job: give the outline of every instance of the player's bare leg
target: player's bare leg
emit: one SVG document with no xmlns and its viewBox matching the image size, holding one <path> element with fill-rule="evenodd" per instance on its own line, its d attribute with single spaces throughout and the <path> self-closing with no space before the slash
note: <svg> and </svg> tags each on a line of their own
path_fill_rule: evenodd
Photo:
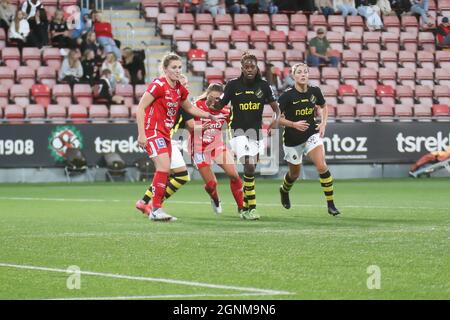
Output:
<svg viewBox="0 0 450 320">
<path fill-rule="evenodd" d="M 327 201 L 328 211 L 329 214 L 335 216 L 341 213 L 339 211 L 335 206 L 334 202 L 333 185 L 333 179 L 328 169 L 325 159 L 325 154 L 323 145 L 318 145 L 308 153 L 308 156 L 314 164 L 320 177 L 320 181 Z"/>
<path fill-rule="evenodd" d="M 296 165 L 289 163 L 288 164 L 289 171 L 285 176 L 282 184 L 279 189 L 281 198 L 281 202 L 284 208 L 289 209 L 290 209 L 291 205 L 289 195 L 289 193 L 293 185 L 298 178 L 299 178 L 301 170 L 301 165 Z"/>
</svg>

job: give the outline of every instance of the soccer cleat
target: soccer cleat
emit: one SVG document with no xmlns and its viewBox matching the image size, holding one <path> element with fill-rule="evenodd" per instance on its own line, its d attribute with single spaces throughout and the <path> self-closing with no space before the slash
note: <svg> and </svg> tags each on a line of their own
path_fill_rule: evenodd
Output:
<svg viewBox="0 0 450 320">
<path fill-rule="evenodd" d="M 246 220 L 259 220 L 260 218 L 260 216 L 256 213 L 256 209 L 252 209 L 250 210 L 242 211 L 240 215 L 241 219 Z"/>
<path fill-rule="evenodd" d="M 158 208 L 153 210 L 149 216 L 149 219 L 153 221 L 176 221 L 177 219 L 177 218 L 170 215 L 163 211 L 162 208 Z"/>
<path fill-rule="evenodd" d="M 289 197 L 289 192 L 284 192 L 281 186 L 279 189 L 281 197 L 281 203 L 285 209 L 290 209 L 291 205 Z"/>
<path fill-rule="evenodd" d="M 215 214 L 221 214 L 222 212 L 221 202 L 219 201 L 217 206 L 215 202 L 215 201 L 211 199 L 211 205 Z"/>
<path fill-rule="evenodd" d="M 333 205 L 334 206 L 328 206 L 328 213 L 333 216 L 336 216 L 340 214 L 339 210 Z"/>
<path fill-rule="evenodd" d="M 143 213 L 144 215 L 149 216 L 152 210 L 152 206 L 151 203 L 146 204 L 142 199 L 136 202 L 136 209 L 137 209 Z"/>
</svg>

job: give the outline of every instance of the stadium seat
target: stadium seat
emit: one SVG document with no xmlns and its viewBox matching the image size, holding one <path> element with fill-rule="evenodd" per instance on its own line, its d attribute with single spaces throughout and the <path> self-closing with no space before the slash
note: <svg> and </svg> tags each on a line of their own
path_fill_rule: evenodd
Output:
<svg viewBox="0 0 450 320">
<path fill-rule="evenodd" d="M 418 38 L 418 42 L 420 46 L 424 50 L 431 52 L 434 52 L 436 47 L 436 42 L 434 34 L 431 32 L 419 32 Z"/>
<path fill-rule="evenodd" d="M 205 31 L 212 32 L 214 29 L 214 21 L 213 16 L 209 13 L 197 13 L 195 18 L 196 22 L 195 23 L 200 31 Z"/>
<path fill-rule="evenodd" d="M 83 124 L 83 123 L 87 123 L 88 114 L 87 107 L 83 105 L 70 105 L 68 109 L 68 116 L 72 123 Z"/>
<path fill-rule="evenodd" d="M 270 33 L 271 29 L 271 24 L 269 15 L 266 13 L 257 13 L 253 15 L 253 21 L 254 29 L 258 31 L 262 31 L 266 33 L 267 35 Z"/>
<path fill-rule="evenodd" d="M 9 92 L 9 88 L 7 88 L 0 84 L 0 109 L 1 109 L 7 105 L 8 103 Z"/>
<path fill-rule="evenodd" d="M 341 70 L 341 78 L 345 84 L 354 86 L 354 87 L 358 86 L 359 82 L 358 80 L 359 78 L 359 73 L 356 69 L 352 68 L 344 67 Z"/>
<path fill-rule="evenodd" d="M 413 111 L 412 104 L 396 104 L 394 107 L 395 116 L 401 121 L 411 121 L 411 120 L 413 116 Z"/>
<path fill-rule="evenodd" d="M 47 85 L 39 84 L 34 84 L 31 88 L 31 94 L 34 99 L 36 103 L 46 107 L 50 104 L 51 100 L 51 93 L 49 88 Z"/>
<path fill-rule="evenodd" d="M 249 48 L 249 35 L 246 31 L 238 30 L 233 30 L 230 37 L 231 41 L 234 45 L 236 49 L 244 50 L 248 50 Z"/>
<path fill-rule="evenodd" d="M 37 70 L 41 65 L 41 51 L 37 48 L 32 48 L 24 47 L 22 53 L 22 60 L 26 65 L 35 70 Z"/>
<path fill-rule="evenodd" d="M 159 5 L 160 0 L 142 0 L 142 5 L 144 9 L 146 16 L 147 19 L 152 20 L 156 20 L 156 19 L 160 12 Z"/>
<path fill-rule="evenodd" d="M 359 34 L 363 34 L 365 26 L 364 22 L 361 16 L 347 16 L 346 19 L 346 25 L 348 30 L 352 32 L 355 32 Z"/>
<path fill-rule="evenodd" d="M 436 104 L 432 106 L 432 115 L 435 117 L 450 117 L 450 109 L 449 105 L 437 104 Z"/>
<path fill-rule="evenodd" d="M 339 70 L 337 68 L 333 67 L 323 67 L 322 70 L 322 80 L 323 78 L 325 84 L 331 85 L 335 85 L 337 87 L 339 86 L 340 80 Z"/>
<path fill-rule="evenodd" d="M 320 14 L 318 15 L 310 15 L 309 18 L 309 25 L 314 31 L 315 32 L 320 28 L 324 28 L 325 30 L 328 28 L 328 24 L 326 19 L 324 15 Z"/>
<path fill-rule="evenodd" d="M 387 32 L 383 32 L 381 36 L 382 46 L 387 50 L 395 52 L 398 52 L 400 48 L 400 43 L 399 34 Z"/>
<path fill-rule="evenodd" d="M 136 113 L 138 105 L 134 105 L 130 107 L 130 116 L 132 119 L 136 119 Z"/>
<path fill-rule="evenodd" d="M 291 47 L 296 50 L 301 50 L 299 51 L 305 52 L 306 50 L 306 43 L 305 45 L 306 38 L 306 34 L 305 32 L 297 31 L 289 31 L 288 38 L 288 42 Z"/>
<path fill-rule="evenodd" d="M 93 102 L 93 93 L 92 88 L 90 85 L 86 84 L 75 84 L 73 88 L 73 96 L 76 103 L 84 106 L 88 106 L 92 104 Z"/>
<path fill-rule="evenodd" d="M 249 37 L 250 35 L 250 42 L 255 49 L 264 51 L 268 50 L 268 35 L 263 31 L 251 31 Z"/>
<path fill-rule="evenodd" d="M 397 52 L 393 51 L 384 50 L 380 52 L 380 61 L 383 66 L 387 68 L 394 69 L 392 70 L 397 71 L 398 67 L 398 57 Z"/>
<path fill-rule="evenodd" d="M 175 19 L 174 15 L 166 13 L 162 13 L 158 15 L 157 20 L 158 25 L 160 30 L 160 33 L 161 37 L 171 37 L 175 30 L 176 25 L 175 24 Z"/>
<path fill-rule="evenodd" d="M 21 84 L 14 84 L 10 89 L 10 99 L 17 105 L 24 107 L 30 104 L 30 98 L 29 100 L 30 94 L 30 86 L 25 85 Z"/>
<path fill-rule="evenodd" d="M 237 49 L 230 49 L 227 54 L 228 60 L 232 67 L 234 67 L 239 68 L 241 65 L 241 61 L 240 63 L 244 51 Z"/>
<path fill-rule="evenodd" d="M 263 73 L 264 75 L 266 68 L 265 54 L 263 50 L 260 50 L 252 49 L 248 51 L 249 53 L 254 55 L 257 59 L 258 63 L 258 67 L 262 74 Z"/>
<path fill-rule="evenodd" d="M 344 35 L 344 40 L 346 47 L 355 52 L 361 53 L 362 49 L 362 33 L 352 32 L 346 32 Z"/>
<path fill-rule="evenodd" d="M 354 106 L 346 104 L 340 104 L 336 106 L 336 118 L 343 122 L 352 121 L 353 123 L 355 115 L 355 110 Z"/>
<path fill-rule="evenodd" d="M 356 99 L 357 94 L 356 89 L 352 85 L 346 84 L 341 85 L 340 84 L 339 87 L 338 91 L 340 98 L 343 102 L 344 104 L 355 105 L 357 101 L 357 97 Z"/>
<path fill-rule="evenodd" d="M 393 87 L 389 85 L 378 85 L 376 89 L 377 96 L 380 97 L 393 97 L 395 96 L 395 92 Z"/>
<path fill-rule="evenodd" d="M 389 16 L 383 16 L 383 22 L 384 26 L 389 33 L 395 33 L 399 34 L 400 32 L 400 20 L 396 15 L 393 15 Z"/>
<path fill-rule="evenodd" d="M 425 118 L 429 122 L 432 114 L 432 112 L 431 110 L 432 106 L 430 105 L 429 105 L 418 104 L 413 106 L 414 108 L 414 116 L 417 118 Z"/>
<path fill-rule="evenodd" d="M 433 101 L 432 100 L 433 95 L 432 90 L 429 86 L 423 85 L 417 85 L 415 88 L 415 96 L 417 100 L 418 100 L 420 104 L 425 104 L 432 105 Z"/>
<path fill-rule="evenodd" d="M 437 64 L 442 67 L 442 64 L 445 62 L 450 62 L 450 51 L 437 51 L 435 55 L 436 59 L 435 59 Z M 428 55 L 432 55 L 431 53 L 427 52 Z"/>
<path fill-rule="evenodd" d="M 301 31 L 305 33 L 306 34 L 308 30 L 308 19 L 306 15 L 302 13 L 298 13 L 291 15 L 291 29 L 292 27 L 294 31 Z"/>
<path fill-rule="evenodd" d="M 211 37 L 212 31 L 208 30 L 195 30 L 192 35 L 192 41 L 195 45 L 197 49 L 201 49 L 207 52 L 211 49 Z"/>
<path fill-rule="evenodd" d="M 45 108 L 41 105 L 37 104 L 27 106 L 25 109 L 26 119 L 33 123 L 44 123 L 45 121 Z"/>
<path fill-rule="evenodd" d="M 214 29 L 211 36 L 212 42 L 216 47 L 218 49 L 222 50 L 226 52 L 230 49 L 230 37 L 231 31 L 215 30 Z"/>
<path fill-rule="evenodd" d="M 398 85 L 395 89 L 395 95 L 397 99 L 397 101 L 399 101 L 404 105 L 413 105 L 414 103 L 414 95 L 413 91 L 411 87 L 402 85 Z"/>
<path fill-rule="evenodd" d="M 134 99 L 133 86 L 130 84 L 117 84 L 115 90 L 115 95 L 120 96 L 124 98 L 124 104 L 127 106 L 129 106 L 133 104 L 134 103 Z"/>
<path fill-rule="evenodd" d="M 1 50 L 2 59 L 5 65 L 14 69 L 15 69 L 20 66 L 20 52 L 18 48 L 16 47 L 6 47 Z"/>
<path fill-rule="evenodd" d="M 375 51 L 369 50 L 363 50 L 361 54 L 361 61 L 365 67 L 371 68 L 377 71 L 378 71 L 379 67 L 379 53 Z"/>
<path fill-rule="evenodd" d="M 42 58 L 44 62 L 47 66 L 51 67 L 55 70 L 59 70 L 61 66 L 61 57 L 60 50 L 57 48 L 44 48 L 42 54 Z"/>
<path fill-rule="evenodd" d="M 114 105 L 114 104 L 110 106 L 110 115 L 111 119 L 115 122 L 128 122 L 129 118 L 129 109 L 127 106 L 121 105 Z"/>
<path fill-rule="evenodd" d="M 216 49 L 213 49 L 208 52 L 208 61 L 211 63 L 212 67 L 223 70 L 227 67 L 226 60 L 226 55 L 224 51 Z"/>
<path fill-rule="evenodd" d="M 345 66 L 354 68 L 358 70 L 360 69 L 360 53 L 356 51 L 349 50 L 345 50 L 342 55 L 342 60 Z"/>
<path fill-rule="evenodd" d="M 302 62 L 304 61 L 303 52 L 299 50 L 287 50 L 286 53 L 286 60 L 289 65 L 293 65 L 293 64 Z"/>
<path fill-rule="evenodd" d="M 6 105 L 4 113 L 4 117 L 8 122 L 9 123 L 15 124 L 15 123 L 19 124 L 24 122 L 24 109 L 22 106 L 14 105 Z"/>
<path fill-rule="evenodd" d="M 215 25 L 216 25 L 218 30 L 231 32 L 233 29 L 233 20 L 231 15 L 229 14 L 225 14 L 221 15 L 217 15 L 214 19 L 215 19 Z"/>
<path fill-rule="evenodd" d="M 224 83 L 224 73 L 222 70 L 215 68 L 207 67 L 205 71 L 205 79 L 207 83 Z"/>
<path fill-rule="evenodd" d="M 427 85 L 432 88 L 434 85 L 434 74 L 433 70 L 431 70 L 424 68 L 417 68 L 416 73 L 416 78 L 420 83 L 422 85 Z"/>
<path fill-rule="evenodd" d="M 53 96 L 56 102 L 61 105 L 67 107 L 71 104 L 72 100 L 71 98 L 72 94 L 70 86 L 67 84 L 57 84 L 53 86 L 52 91 Z"/>
<path fill-rule="evenodd" d="M 325 84 L 320 87 L 321 90 L 323 95 L 329 97 L 336 97 L 337 95 L 337 91 L 335 86 L 331 85 L 327 85 Z"/>
<path fill-rule="evenodd" d="M 192 49 L 188 51 L 188 61 L 191 63 L 192 67 L 192 71 L 197 74 L 200 73 L 204 73 L 205 70 L 207 65 L 206 60 L 206 53 L 204 50 L 200 49 Z"/>
<path fill-rule="evenodd" d="M 379 52 L 381 48 L 380 44 L 381 38 L 381 32 L 375 31 L 365 31 L 363 34 L 363 40 L 365 49 L 378 53 Z"/>
<path fill-rule="evenodd" d="M 6 47 L 6 37 L 5 30 L 2 28 L 0 28 L 0 49 L 2 49 Z"/>
<path fill-rule="evenodd" d="M 1 85 L 8 89 L 13 86 L 15 82 L 14 79 L 14 68 L 11 68 L 7 66 L 0 66 L 0 85 Z"/>
<path fill-rule="evenodd" d="M 175 0 L 161 0 L 161 6 L 167 14 L 169 14 L 173 16 L 177 14 L 179 12 L 180 6 L 179 1 Z"/>
<path fill-rule="evenodd" d="M 435 78 L 438 82 L 441 85 L 445 85 L 450 86 L 450 68 L 439 68 L 435 69 Z"/>
<path fill-rule="evenodd" d="M 332 31 L 329 31 L 327 34 L 327 38 L 330 44 L 331 48 L 332 49 L 341 52 L 343 51 L 344 47 L 343 35 L 340 33 Z"/>
<path fill-rule="evenodd" d="M 375 94 L 375 89 L 371 86 L 363 85 L 361 85 L 357 87 L 357 90 L 358 96 L 363 103 L 368 104 L 374 105 L 376 103 Z"/>
<path fill-rule="evenodd" d="M 272 20 L 272 25 L 276 31 L 280 31 L 284 32 L 285 36 L 287 36 L 289 32 L 289 26 L 290 24 L 289 20 L 288 15 L 284 14 L 275 14 L 271 16 Z"/>
<path fill-rule="evenodd" d="M 379 104 L 375 105 L 375 113 L 379 120 L 383 121 L 383 122 L 387 121 L 389 122 L 393 121 L 394 113 L 394 104 L 390 104 L 384 103 L 383 104 Z"/>
<path fill-rule="evenodd" d="M 365 67 L 360 69 L 360 79 L 362 83 L 362 84 L 371 86 L 372 87 L 375 89 L 378 83 L 377 78 L 378 80 L 378 75 L 376 70 L 369 68 L 365 68 Z"/>
<path fill-rule="evenodd" d="M 345 33 L 345 17 L 341 15 L 329 15 L 328 18 L 328 26 L 329 26 L 331 31 L 337 32 L 343 34 Z"/>
<path fill-rule="evenodd" d="M 271 31 L 269 34 L 269 41 L 272 47 L 276 50 L 283 51 L 283 52 L 287 50 L 287 34 L 282 31 Z"/>
<path fill-rule="evenodd" d="M 417 60 L 416 55 L 414 52 L 406 51 L 403 50 L 399 52 L 399 58 L 398 56 L 399 65 L 400 65 L 405 68 L 408 68 L 415 71 L 416 70 L 416 66 Z"/>
<path fill-rule="evenodd" d="M 396 73 L 394 69 L 390 68 L 386 68 L 382 67 L 384 68 L 379 68 L 378 73 L 378 77 L 380 81 L 382 84 L 392 86 L 390 87 L 395 88 L 397 83 L 396 82 Z"/>
<path fill-rule="evenodd" d="M 250 33 L 252 30 L 252 20 L 250 15 L 248 14 L 237 14 L 235 15 L 234 16 L 234 26 L 236 30 L 244 31 L 248 33 Z"/>
<path fill-rule="evenodd" d="M 64 106 L 54 104 L 50 104 L 47 108 L 47 118 L 51 120 L 51 122 L 65 122 L 66 116 L 66 107 Z"/>
<path fill-rule="evenodd" d="M 272 63 L 273 65 L 281 70 L 284 69 L 284 62 L 285 60 L 284 55 L 282 51 L 275 50 L 269 49 L 271 50 L 267 50 L 266 55 L 266 60 L 268 63 Z"/>
<path fill-rule="evenodd" d="M 148 87 L 148 85 L 144 84 L 138 84 L 136 85 L 135 86 L 135 101 L 139 102 L 141 98 L 146 91 Z"/>
<path fill-rule="evenodd" d="M 39 83 L 47 85 L 49 88 L 53 88 L 53 87 L 56 83 L 56 71 L 51 67 L 46 66 L 42 66 L 37 69 L 37 76 L 36 78 Z"/>
<path fill-rule="evenodd" d="M 412 16 L 404 15 L 400 17 L 401 23 L 401 27 L 404 31 L 411 32 L 415 32 L 417 31 L 419 26 L 418 23 L 416 16 Z"/>
<path fill-rule="evenodd" d="M 225 69 L 224 75 L 225 81 L 228 81 L 232 79 L 237 78 L 241 75 L 241 69 L 239 68 L 229 67 Z"/>
<path fill-rule="evenodd" d="M 26 66 L 19 66 L 16 70 L 16 81 L 21 84 L 30 86 L 30 87 L 34 84 L 35 84 L 35 70 Z"/>
<path fill-rule="evenodd" d="M 189 13 L 178 13 L 176 16 L 176 25 L 178 28 L 187 32 L 191 35 L 195 28 L 195 22 L 193 14 Z"/>
<path fill-rule="evenodd" d="M 109 113 L 107 106 L 102 104 L 94 104 L 89 107 L 89 117 L 93 123 L 108 123 Z"/>
<path fill-rule="evenodd" d="M 310 67 L 309 70 L 309 76 L 310 84 L 314 86 L 320 86 L 321 82 L 321 76 L 319 68 L 315 67 Z"/>
<path fill-rule="evenodd" d="M 435 70 L 435 61 L 434 54 L 430 52 L 426 51 L 418 51 L 417 54 L 417 61 L 420 66 L 424 68 L 429 68 L 427 69 Z"/>
<path fill-rule="evenodd" d="M 404 49 L 405 50 L 409 52 L 417 52 L 418 47 L 417 32 L 401 32 L 400 35 L 400 43 L 401 45 Z"/>
<path fill-rule="evenodd" d="M 174 45 L 176 46 L 176 50 L 179 54 L 183 55 L 187 53 L 191 48 L 191 44 L 192 42 L 191 37 L 191 33 L 187 31 L 183 30 L 175 30 L 173 33 L 173 37 Z"/>
<path fill-rule="evenodd" d="M 413 90 L 415 87 L 415 73 L 413 70 L 406 68 L 399 68 L 397 72 L 397 79 L 400 84 L 410 86 Z"/>
<path fill-rule="evenodd" d="M 438 100 L 440 104 L 445 104 L 450 105 L 450 90 L 449 86 L 444 85 L 435 85 L 433 91 L 435 99 L 437 99 Z"/>
<path fill-rule="evenodd" d="M 373 105 L 365 104 L 357 104 L 356 107 L 356 116 L 363 122 L 374 122 L 375 120 L 375 114 Z"/>
</svg>

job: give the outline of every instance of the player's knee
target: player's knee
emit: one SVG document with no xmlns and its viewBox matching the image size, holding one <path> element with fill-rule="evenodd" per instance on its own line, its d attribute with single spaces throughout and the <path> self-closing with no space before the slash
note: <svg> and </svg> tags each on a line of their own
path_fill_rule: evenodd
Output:
<svg viewBox="0 0 450 320">
<path fill-rule="evenodd" d="M 289 172 L 289 178 L 294 181 L 298 179 L 300 174 L 300 172 Z"/>
<path fill-rule="evenodd" d="M 328 171 L 328 168 L 326 164 L 324 163 L 320 163 L 322 164 L 319 164 L 316 166 L 317 170 L 320 174 L 324 173 Z"/>
<path fill-rule="evenodd" d="M 256 169 L 254 165 L 245 165 L 244 168 L 244 174 L 248 176 L 254 176 Z"/>
</svg>

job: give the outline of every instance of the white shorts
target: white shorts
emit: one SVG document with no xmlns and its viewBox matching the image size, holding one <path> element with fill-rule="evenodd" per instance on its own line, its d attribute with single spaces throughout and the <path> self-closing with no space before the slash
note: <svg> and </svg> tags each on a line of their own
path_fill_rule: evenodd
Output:
<svg viewBox="0 0 450 320">
<path fill-rule="evenodd" d="M 284 160 L 294 165 L 299 165 L 302 163 L 303 155 L 306 155 L 312 150 L 318 146 L 323 145 L 323 141 L 318 132 L 309 137 L 305 143 L 292 147 L 283 145 L 284 153 L 285 153 Z"/>
<path fill-rule="evenodd" d="M 264 145 L 263 140 L 259 140 L 250 139 L 246 136 L 238 136 L 231 139 L 230 142 L 231 149 L 236 156 L 238 160 L 245 156 L 255 157 L 260 153 L 264 154 Z"/>
<path fill-rule="evenodd" d="M 186 167 L 186 163 L 185 162 L 182 154 L 180 150 L 181 145 L 179 141 L 177 141 L 171 140 L 172 148 L 171 162 L 170 169 L 173 169 L 182 167 Z"/>
</svg>

